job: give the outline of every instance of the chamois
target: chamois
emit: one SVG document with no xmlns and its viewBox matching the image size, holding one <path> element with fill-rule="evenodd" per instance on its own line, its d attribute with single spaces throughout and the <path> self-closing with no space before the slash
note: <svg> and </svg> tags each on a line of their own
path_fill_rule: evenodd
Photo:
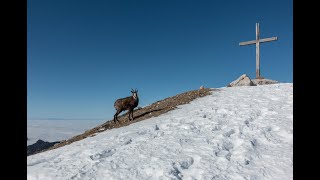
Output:
<svg viewBox="0 0 320 180">
<path fill-rule="evenodd" d="M 122 111 L 127 110 L 129 111 L 129 121 L 134 119 L 133 116 L 133 110 L 136 106 L 137 107 L 139 101 L 138 96 L 138 91 L 137 89 L 135 90 L 132 89 L 131 92 L 132 94 L 133 95 L 128 97 L 119 99 L 115 101 L 114 106 L 116 110 L 116 112 L 114 116 L 114 121 L 115 125 L 117 120 L 118 121 L 120 125 L 120 122 L 117 117 Z M 130 115 L 131 117 L 133 119 L 130 119 Z"/>
</svg>

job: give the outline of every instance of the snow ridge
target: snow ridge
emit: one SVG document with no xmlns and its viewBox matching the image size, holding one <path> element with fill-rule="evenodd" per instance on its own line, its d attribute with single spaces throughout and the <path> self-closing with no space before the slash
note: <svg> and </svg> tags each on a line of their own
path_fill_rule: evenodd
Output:
<svg viewBox="0 0 320 180">
<path fill-rule="evenodd" d="M 38 179 L 82 179 L 86 180 L 95 179 L 221 179 L 293 179 L 293 83 L 281 83 L 269 85 L 242 87 L 220 88 L 220 91 L 215 91 L 210 95 L 194 100 L 189 104 L 178 106 L 178 108 L 165 114 L 121 128 L 109 130 L 63 147 L 27 157 L 27 171 L 29 180 Z"/>
</svg>

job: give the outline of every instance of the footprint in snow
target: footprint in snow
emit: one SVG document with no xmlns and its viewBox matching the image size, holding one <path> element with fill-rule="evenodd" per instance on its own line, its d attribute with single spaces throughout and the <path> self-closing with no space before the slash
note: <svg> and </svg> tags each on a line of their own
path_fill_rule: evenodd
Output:
<svg viewBox="0 0 320 180">
<path fill-rule="evenodd" d="M 127 145 L 131 143 L 132 141 L 131 137 L 130 139 L 129 139 L 125 141 L 124 141 L 123 145 Z"/>
<path fill-rule="evenodd" d="M 270 127 L 268 127 L 264 129 L 263 128 L 262 132 L 265 138 L 270 142 L 276 143 L 280 143 L 282 141 L 274 135 L 272 131 L 272 128 Z"/>
<path fill-rule="evenodd" d="M 251 140 L 250 142 L 253 147 L 257 147 L 258 143 L 256 139 Z"/>
<path fill-rule="evenodd" d="M 123 145 L 127 145 L 131 143 L 132 142 L 132 138 L 124 137 L 122 137 L 118 139 L 118 143 L 119 142 Z"/>
<path fill-rule="evenodd" d="M 247 127 L 249 127 L 250 122 L 247 120 L 244 121 L 244 122 Z"/>
<path fill-rule="evenodd" d="M 261 110 L 257 110 L 257 111 L 253 113 L 254 118 L 252 116 L 252 119 L 260 117 L 261 115 L 262 117 L 262 111 Z"/>
<path fill-rule="evenodd" d="M 224 142 L 223 145 L 223 149 L 229 151 L 232 149 L 233 149 L 234 146 L 233 145 L 231 142 Z"/>
<path fill-rule="evenodd" d="M 143 135 L 148 133 L 150 131 L 146 129 L 141 129 L 143 130 L 140 130 L 136 133 L 139 135 Z"/>
<path fill-rule="evenodd" d="M 212 130 L 212 131 L 216 131 L 221 130 L 221 125 L 215 125 L 215 126 Z"/>
<path fill-rule="evenodd" d="M 230 160 L 231 154 L 229 151 L 225 150 L 220 150 L 216 152 L 215 151 L 215 155 L 218 157 L 224 157 L 228 160 Z"/>
<path fill-rule="evenodd" d="M 178 166 L 183 169 L 187 169 L 194 163 L 194 159 L 191 157 L 186 157 L 182 159 L 177 162 L 174 163 L 175 166 Z"/>
<path fill-rule="evenodd" d="M 235 133 L 234 129 L 231 129 L 231 130 L 225 133 L 224 132 L 224 136 L 229 137 L 233 134 Z"/>
<path fill-rule="evenodd" d="M 111 156 L 116 152 L 116 149 L 108 149 L 110 150 L 105 150 L 100 153 L 94 154 L 96 155 L 92 155 L 89 157 L 93 160 L 97 160 Z"/>
<path fill-rule="evenodd" d="M 268 132 L 272 131 L 272 127 L 270 126 L 269 126 L 265 128 L 267 132 L 268 130 Z"/>
<path fill-rule="evenodd" d="M 168 173 L 171 175 L 175 177 L 176 179 L 181 180 L 182 180 L 183 175 L 181 173 L 177 167 L 173 166 L 173 169 Z M 172 177 L 171 179 L 173 179 Z"/>
<path fill-rule="evenodd" d="M 230 178 L 228 178 L 224 175 L 216 175 L 211 179 L 214 180 L 227 180 Z"/>
<path fill-rule="evenodd" d="M 180 162 L 179 163 L 181 167 L 181 168 L 186 169 L 187 169 L 194 163 L 194 159 L 191 157 L 187 159 Z"/>
<path fill-rule="evenodd" d="M 263 179 L 261 178 L 257 175 L 250 175 L 249 179 L 252 180 L 258 180 Z"/>
</svg>

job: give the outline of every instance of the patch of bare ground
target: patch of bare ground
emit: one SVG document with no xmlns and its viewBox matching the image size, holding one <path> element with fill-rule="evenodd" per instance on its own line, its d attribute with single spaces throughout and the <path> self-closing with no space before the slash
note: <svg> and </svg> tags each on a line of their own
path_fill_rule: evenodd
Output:
<svg viewBox="0 0 320 180">
<path fill-rule="evenodd" d="M 134 123 L 154 117 L 158 116 L 174 109 L 180 105 L 186 104 L 197 98 L 202 97 L 209 95 L 214 91 L 216 91 L 219 89 L 202 88 L 204 89 L 190 91 L 173 96 L 156 102 L 148 106 L 139 109 L 135 109 L 133 113 L 135 119 L 131 121 L 128 120 L 128 111 L 122 115 L 118 117 L 120 124 L 115 124 L 113 120 L 109 120 L 101 125 L 86 131 L 82 134 L 73 137 L 69 139 L 56 144 L 48 149 L 41 151 L 42 152 L 49 150 L 55 149 L 72 143 L 83 139 L 89 137 L 94 136 L 98 133 L 115 128 L 118 128 L 130 125 L 130 124 Z"/>
</svg>

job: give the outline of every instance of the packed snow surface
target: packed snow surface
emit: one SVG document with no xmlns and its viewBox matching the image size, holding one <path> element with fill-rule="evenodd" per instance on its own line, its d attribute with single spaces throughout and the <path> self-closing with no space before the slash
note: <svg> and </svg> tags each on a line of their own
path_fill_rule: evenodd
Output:
<svg viewBox="0 0 320 180">
<path fill-rule="evenodd" d="M 269 85 L 243 87 L 220 88 L 211 95 L 197 99 L 188 104 L 180 106 L 176 109 L 165 114 L 124 127 L 105 131 L 85 139 L 57 149 L 33 155 L 27 157 L 27 176 L 29 180 L 38 179 L 54 180 L 67 179 L 99 180 L 106 179 L 215 179 L 248 179 L 252 180 L 265 179 L 293 179 L 293 83 L 282 83 Z"/>
</svg>

